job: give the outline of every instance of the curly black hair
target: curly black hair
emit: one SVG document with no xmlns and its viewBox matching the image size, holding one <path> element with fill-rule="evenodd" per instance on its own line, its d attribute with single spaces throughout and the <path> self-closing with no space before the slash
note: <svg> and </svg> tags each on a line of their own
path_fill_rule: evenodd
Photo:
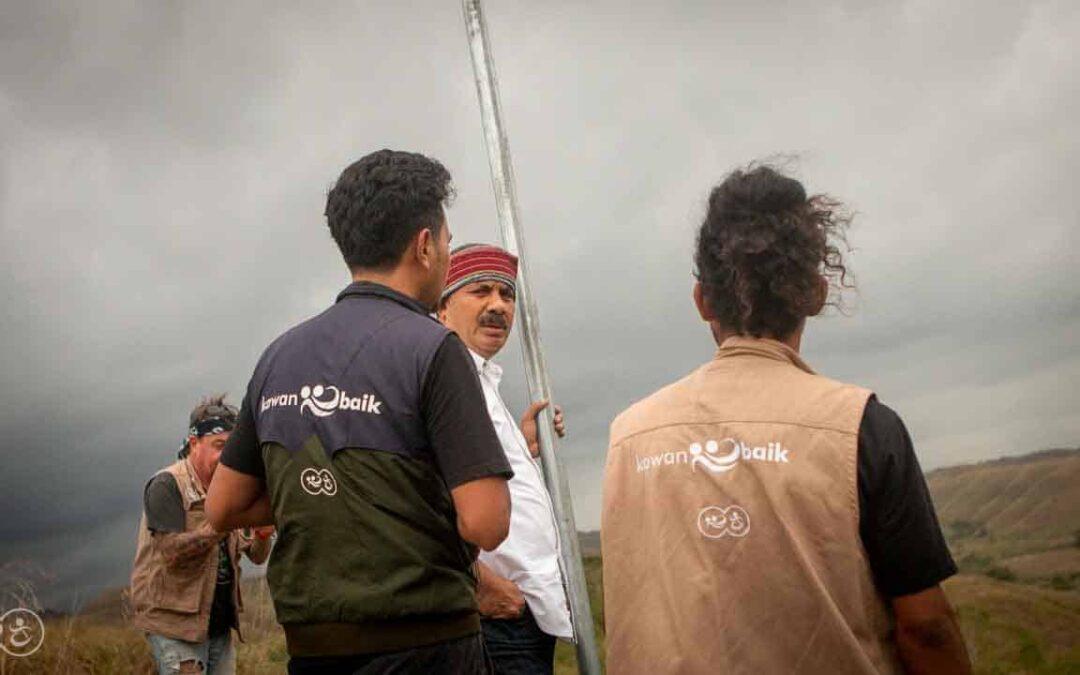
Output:
<svg viewBox="0 0 1080 675">
<path fill-rule="evenodd" d="M 420 154 L 383 149 L 365 156 L 345 169 L 328 195 L 325 213 L 331 233 L 350 269 L 388 269 L 396 265 L 410 240 L 417 232 L 427 228 L 437 235 L 443 222 L 443 206 L 453 198 L 451 176 L 440 162 Z"/>
<path fill-rule="evenodd" d="M 845 234 L 851 219 L 841 203 L 826 195 L 808 196 L 802 184 L 768 165 L 752 165 L 729 174 L 710 194 L 707 214 L 698 234 L 695 261 L 705 303 L 722 327 L 741 335 L 782 339 L 793 333 L 803 319 L 819 312 L 826 299 L 822 297 L 821 277 L 825 278 L 831 290 L 851 288 L 840 247 L 847 249 Z"/>
</svg>

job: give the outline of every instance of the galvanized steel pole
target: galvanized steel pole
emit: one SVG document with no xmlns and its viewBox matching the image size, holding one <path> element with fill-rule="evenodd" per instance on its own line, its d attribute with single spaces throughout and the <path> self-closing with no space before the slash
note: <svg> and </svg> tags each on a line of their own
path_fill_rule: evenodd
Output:
<svg viewBox="0 0 1080 675">
<path fill-rule="evenodd" d="M 553 400 L 540 343 L 538 314 L 531 290 L 523 233 L 519 221 L 510 151 L 502 124 L 498 88 L 486 25 L 479 0 L 463 0 L 465 19 L 482 118 L 482 122 L 496 200 L 501 240 L 505 248 L 519 257 L 519 272 L 517 294 L 521 341 L 531 400 Z M 544 478 L 552 498 L 560 544 L 560 555 L 574 627 L 579 670 L 582 675 L 597 675 L 601 673 L 570 491 L 556 447 L 556 440 L 552 425 L 553 405 L 541 412 L 538 422 L 539 440 Z"/>
</svg>

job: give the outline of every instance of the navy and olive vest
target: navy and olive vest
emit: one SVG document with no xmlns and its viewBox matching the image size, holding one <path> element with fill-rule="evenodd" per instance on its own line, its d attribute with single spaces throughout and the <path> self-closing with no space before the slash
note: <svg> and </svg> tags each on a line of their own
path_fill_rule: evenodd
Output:
<svg viewBox="0 0 1080 675">
<path fill-rule="evenodd" d="M 282 335 L 264 351 L 247 391 L 266 469 L 266 483 L 279 536 L 267 573 L 278 621 L 285 627 L 289 651 L 292 656 L 345 654 L 397 650 L 473 634 L 479 629 L 471 552 L 459 536 L 451 496 L 434 461 L 420 407 L 426 374 L 449 331 L 411 299 L 379 285 L 355 282 L 343 291 L 334 306 Z"/>
</svg>

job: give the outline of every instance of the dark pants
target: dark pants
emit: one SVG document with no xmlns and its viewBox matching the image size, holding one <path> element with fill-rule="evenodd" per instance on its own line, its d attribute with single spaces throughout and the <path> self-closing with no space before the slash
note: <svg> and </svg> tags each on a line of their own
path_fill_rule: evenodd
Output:
<svg viewBox="0 0 1080 675">
<path fill-rule="evenodd" d="M 293 657 L 289 660 L 288 675 L 488 675 L 492 672 L 480 634 L 470 636 L 432 645 L 393 652 L 347 656 Z"/>
<path fill-rule="evenodd" d="M 486 650 L 494 665 L 496 675 L 552 675 L 554 653 L 556 638 L 541 631 L 528 607 L 519 619 L 504 620 L 482 619 L 482 629 Z"/>
</svg>

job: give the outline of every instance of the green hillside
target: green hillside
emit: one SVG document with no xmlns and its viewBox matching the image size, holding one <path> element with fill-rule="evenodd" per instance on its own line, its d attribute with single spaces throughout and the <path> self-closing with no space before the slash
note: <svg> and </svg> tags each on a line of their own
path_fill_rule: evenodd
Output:
<svg viewBox="0 0 1080 675">
<path fill-rule="evenodd" d="M 1080 480 L 1080 449 L 1046 451 L 1022 457 L 936 470 L 926 476 L 941 522 L 958 563 L 964 571 L 990 573 L 1005 579 L 1023 577 L 1030 581 L 1042 581 L 1060 588 L 1075 588 L 1080 571 Z"/>
<path fill-rule="evenodd" d="M 1043 542 L 1049 545 L 1071 544 L 1080 525 L 1080 448 L 1042 452 L 1024 457 L 935 470 L 926 475 L 942 524 L 963 523 L 962 527 L 985 530 L 990 536 L 1017 541 Z"/>
</svg>

